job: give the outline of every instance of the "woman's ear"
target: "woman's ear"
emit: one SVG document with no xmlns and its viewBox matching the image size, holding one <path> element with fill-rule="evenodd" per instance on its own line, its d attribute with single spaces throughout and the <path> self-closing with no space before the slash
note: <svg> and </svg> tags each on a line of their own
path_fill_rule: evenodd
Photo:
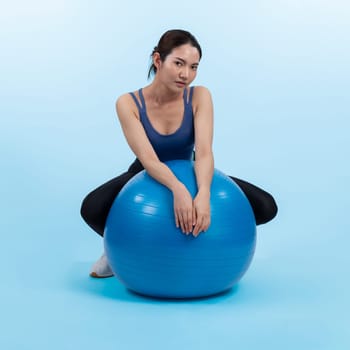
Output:
<svg viewBox="0 0 350 350">
<path fill-rule="evenodd" d="M 162 62 L 161 59 L 159 52 L 155 52 L 153 55 L 153 64 L 156 68 L 158 71 L 160 67 Z"/>
</svg>

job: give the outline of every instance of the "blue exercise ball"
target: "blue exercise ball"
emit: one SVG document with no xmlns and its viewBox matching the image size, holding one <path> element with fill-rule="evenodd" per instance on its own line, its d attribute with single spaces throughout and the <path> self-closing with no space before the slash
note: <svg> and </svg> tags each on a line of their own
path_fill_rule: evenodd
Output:
<svg viewBox="0 0 350 350">
<path fill-rule="evenodd" d="M 104 243 L 108 260 L 115 275 L 128 289 L 143 295 L 164 298 L 189 298 L 209 296 L 228 290 L 241 278 L 249 266 L 253 257 L 256 241 L 256 223 L 250 204 L 241 189 L 226 175 L 215 168 L 211 189 L 211 224 L 208 230 L 197 237 L 183 234 L 175 224 L 173 205 L 173 197 L 171 191 L 150 177 L 145 170 L 134 176 L 123 188 L 116 198 L 110 210 L 105 226 Z M 184 183 L 194 198 L 197 188 L 193 161 L 177 160 L 166 163 L 180 181 Z"/>
</svg>

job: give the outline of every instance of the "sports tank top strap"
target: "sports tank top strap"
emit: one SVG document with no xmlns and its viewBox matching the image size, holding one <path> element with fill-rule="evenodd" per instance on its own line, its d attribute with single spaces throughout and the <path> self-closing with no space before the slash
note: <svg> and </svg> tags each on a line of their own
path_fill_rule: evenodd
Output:
<svg viewBox="0 0 350 350">
<path fill-rule="evenodd" d="M 191 106 L 192 104 L 192 100 L 194 88 L 194 86 L 192 86 L 191 88 L 190 86 L 189 94 L 187 88 L 184 92 L 184 97 L 183 95 L 185 106 Z"/>
<path fill-rule="evenodd" d="M 128 93 L 132 96 L 132 97 L 136 104 L 139 110 L 145 110 L 145 102 L 144 97 L 142 92 L 142 88 L 141 87 L 138 91 L 141 104 L 133 92 Z M 191 106 L 192 104 L 192 99 L 194 90 L 194 86 L 193 86 L 189 88 L 191 89 L 190 90 L 188 94 L 187 88 L 184 92 L 183 97 L 185 105 L 186 106 Z"/>
<path fill-rule="evenodd" d="M 141 108 L 144 110 L 146 110 L 146 107 L 144 97 L 142 92 L 142 88 L 141 87 L 138 91 L 141 103 Z"/>
<path fill-rule="evenodd" d="M 139 97 L 140 95 L 141 105 L 139 101 L 133 92 L 128 93 L 132 96 L 132 97 L 139 110 L 140 111 L 144 109 L 145 104 L 141 89 L 139 89 Z"/>
</svg>

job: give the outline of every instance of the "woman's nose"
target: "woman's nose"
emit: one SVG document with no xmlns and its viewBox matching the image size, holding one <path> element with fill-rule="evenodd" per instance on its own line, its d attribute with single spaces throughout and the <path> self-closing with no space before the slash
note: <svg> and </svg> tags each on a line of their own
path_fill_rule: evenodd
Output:
<svg viewBox="0 0 350 350">
<path fill-rule="evenodd" d="M 183 79 L 187 79 L 189 75 L 189 71 L 187 67 L 183 67 L 180 72 L 180 77 Z"/>
</svg>

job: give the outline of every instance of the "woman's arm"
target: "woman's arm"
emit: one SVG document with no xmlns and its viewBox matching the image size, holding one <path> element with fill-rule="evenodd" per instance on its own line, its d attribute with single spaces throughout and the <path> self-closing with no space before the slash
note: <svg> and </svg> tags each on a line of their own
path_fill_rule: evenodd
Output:
<svg viewBox="0 0 350 350">
<path fill-rule="evenodd" d="M 214 168 L 214 162 L 212 149 L 213 135 L 213 105 L 210 92 L 205 88 L 199 86 L 195 88 L 193 99 L 195 134 L 195 170 L 198 189 L 198 192 L 194 200 L 194 208 L 195 226 L 193 230 L 193 235 L 196 236 L 201 232 L 207 230 L 210 224 L 210 188 L 212 180 Z"/>
<path fill-rule="evenodd" d="M 130 147 L 136 156 L 140 161 L 149 175 L 172 191 L 174 199 L 174 206 L 175 222 L 177 227 L 181 227 L 183 233 L 188 233 L 192 232 L 193 224 L 193 201 L 191 196 L 184 184 L 180 182 L 169 168 L 163 163 L 159 159 L 150 142 L 138 117 L 138 112 L 133 100 L 129 94 L 125 94 L 118 99 L 116 105 L 117 114 L 120 121 L 123 132 Z"/>
</svg>

